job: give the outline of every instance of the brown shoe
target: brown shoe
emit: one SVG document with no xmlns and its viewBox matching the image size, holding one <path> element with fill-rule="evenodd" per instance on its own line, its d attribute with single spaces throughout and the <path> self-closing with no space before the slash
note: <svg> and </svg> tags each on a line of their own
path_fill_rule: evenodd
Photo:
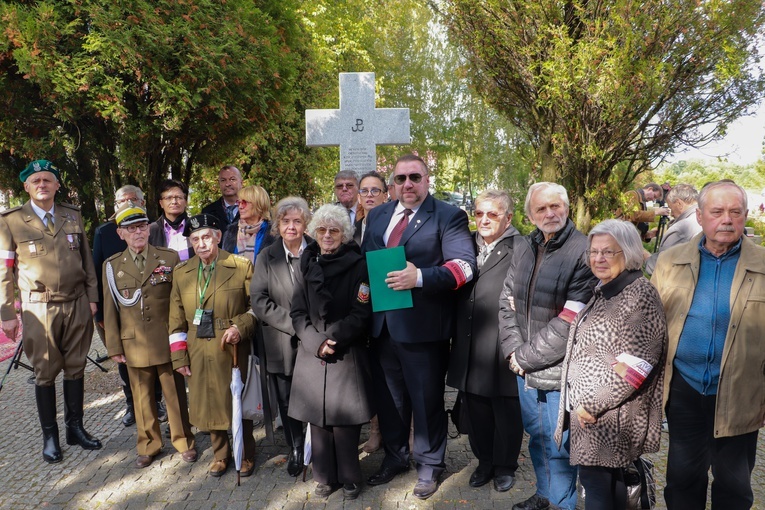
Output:
<svg viewBox="0 0 765 510">
<path fill-rule="evenodd" d="M 382 445 L 382 439 L 379 427 L 379 424 L 377 416 L 374 416 L 370 421 L 370 430 L 368 439 L 363 446 L 362 450 L 367 453 L 372 453 L 380 449 Z"/>
<path fill-rule="evenodd" d="M 155 456 L 145 455 L 139 455 L 136 460 L 135 465 L 136 467 L 140 469 L 145 468 L 152 464 L 154 457 Z"/>
<path fill-rule="evenodd" d="M 209 471 L 210 475 L 216 477 L 221 477 L 226 471 L 229 463 L 229 459 L 224 460 L 215 460 L 211 465 Z"/>
<path fill-rule="evenodd" d="M 240 477 L 247 477 L 251 476 L 254 470 L 254 461 L 243 459 L 241 464 Z"/>
<path fill-rule="evenodd" d="M 182 453 L 181 456 L 184 461 L 190 463 L 196 462 L 197 460 L 197 452 L 196 450 L 192 448 Z"/>
</svg>

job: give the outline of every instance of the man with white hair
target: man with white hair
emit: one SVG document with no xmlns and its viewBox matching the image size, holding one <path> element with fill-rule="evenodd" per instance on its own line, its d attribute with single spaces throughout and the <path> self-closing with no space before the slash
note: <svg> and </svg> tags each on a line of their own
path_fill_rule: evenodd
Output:
<svg viewBox="0 0 765 510">
<path fill-rule="evenodd" d="M 688 184 L 677 184 L 667 193 L 666 202 L 671 211 L 673 219 L 663 236 L 657 252 L 650 255 L 645 264 L 645 270 L 649 275 L 653 273 L 659 254 L 675 245 L 687 242 L 702 230 L 696 218 L 698 193 L 694 187 Z"/>
<path fill-rule="evenodd" d="M 233 350 L 237 350 L 243 383 L 247 377 L 247 360 L 250 353 L 250 338 L 254 335 L 256 320 L 250 306 L 250 286 L 254 267 L 249 259 L 220 250 L 218 246 L 222 236 L 218 221 L 213 215 L 201 214 L 190 218 L 190 239 L 196 255 L 177 266 L 174 271 L 169 320 L 169 339 L 173 368 L 188 378 L 190 422 L 201 430 L 210 431 L 214 459 L 209 471 L 212 476 L 219 477 L 224 474 L 231 459 L 231 449 L 228 432 L 232 422 L 232 398 L 230 390 L 233 361 Z M 242 419 L 244 447 L 241 476 L 250 476 L 254 469 L 255 445 L 252 420 Z"/>
<path fill-rule="evenodd" d="M 503 356 L 510 361 L 510 367 L 518 376 L 518 390 L 524 427 L 529 435 L 529 451 L 537 478 L 536 493 L 530 498 L 513 506 L 513 510 L 540 510 L 555 506 L 568 510 L 575 510 L 577 467 L 569 465 L 568 432 L 564 434 L 561 449 L 553 442 L 561 391 L 561 365 L 565 355 L 570 324 L 592 296 L 592 289 L 597 281 L 583 258 L 588 245 L 587 237 L 580 233 L 569 218 L 569 201 L 566 189 L 556 183 L 540 182 L 531 186 L 526 197 L 525 210 L 529 219 L 537 228 L 528 235 L 515 238 L 512 260 L 500 295 L 499 336 Z"/>
</svg>

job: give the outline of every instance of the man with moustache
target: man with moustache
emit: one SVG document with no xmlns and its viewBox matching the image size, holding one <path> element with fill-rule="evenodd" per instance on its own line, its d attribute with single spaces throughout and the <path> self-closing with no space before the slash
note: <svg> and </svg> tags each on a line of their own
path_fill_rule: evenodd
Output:
<svg viewBox="0 0 765 510">
<path fill-rule="evenodd" d="M 218 225 L 224 233 L 230 223 L 235 223 L 239 221 L 238 204 L 238 194 L 243 185 L 242 176 L 238 168 L 232 165 L 227 165 L 222 167 L 219 172 L 218 181 L 222 196 L 221 198 L 209 204 L 202 209 L 202 214 L 208 214 L 214 216 L 218 221 Z"/>
<path fill-rule="evenodd" d="M 24 205 L 0 212 L 0 297 L 0 316 L 3 332 L 10 338 L 16 338 L 19 326 L 14 305 L 14 294 L 17 289 L 21 301 L 24 351 L 34 369 L 35 379 L 35 394 L 44 441 L 43 458 L 47 463 L 59 463 L 63 458 L 60 447 L 57 421 L 55 379 L 63 371 L 64 412 L 67 444 L 78 445 L 87 450 L 101 449 L 102 443 L 83 428 L 84 378 L 85 365 L 93 334 L 93 317 L 98 299 L 96 275 L 79 208 L 63 203 L 55 203 L 55 196 L 60 187 L 60 171 L 48 160 L 37 160 L 29 164 L 19 175 L 30 198 Z"/>
<path fill-rule="evenodd" d="M 413 457 L 417 465 L 418 481 L 413 490 L 413 495 L 421 499 L 429 498 L 437 489 L 438 479 L 445 467 L 444 460 L 446 444 L 447 421 L 444 406 L 445 375 L 448 363 L 449 341 L 453 332 L 454 308 L 457 295 L 455 291 L 472 280 L 477 265 L 466 213 L 458 208 L 434 199 L 428 192 L 429 177 L 427 164 L 418 156 L 410 153 L 399 158 L 394 167 L 394 179 L 398 201 L 384 204 L 370 210 L 362 248 L 362 253 L 401 245 L 405 248 L 406 268 L 388 273 L 385 283 L 394 290 L 411 290 L 414 307 L 373 313 L 371 352 L 373 380 L 378 408 L 378 417 L 385 450 L 385 457 L 379 470 L 367 480 L 370 485 L 385 484 L 409 468 L 409 435 L 412 418 L 414 423 Z"/>
<path fill-rule="evenodd" d="M 665 491 L 664 495 L 668 510 L 706 508 L 709 468 L 712 472 L 711 509 L 750 509 L 753 504 L 751 474 L 755 464 L 759 430 L 765 423 L 765 349 L 761 338 L 765 329 L 765 249 L 745 239 L 744 228 L 747 217 L 747 193 L 732 181 L 719 181 L 707 185 L 701 190 L 695 215 L 703 231 L 688 242 L 672 247 L 659 256 L 652 280 L 659 292 L 666 311 L 669 341 L 664 384 L 664 405 L 670 432 Z"/>
<path fill-rule="evenodd" d="M 356 173 L 350 170 L 341 170 L 335 175 L 334 182 L 334 192 L 337 199 L 336 204 L 344 207 L 349 213 L 352 226 L 364 217 L 364 209 L 358 201 L 359 191 L 359 179 Z"/>
<path fill-rule="evenodd" d="M 556 183 L 540 182 L 531 186 L 526 197 L 525 212 L 536 229 L 528 235 L 515 237 L 513 258 L 503 285 L 499 306 L 499 334 L 502 353 L 516 374 L 524 428 L 529 435 L 529 450 L 536 476 L 536 493 L 530 498 L 513 506 L 513 510 L 539 510 L 554 506 L 569 510 L 575 510 L 577 468 L 569 464 L 567 431 L 560 450 L 552 438 L 556 427 L 561 390 L 561 364 L 565 356 L 569 328 L 576 315 L 590 299 L 597 280 L 583 259 L 588 245 L 587 237 L 580 233 L 569 218 L 569 201 L 566 189 Z"/>
<path fill-rule="evenodd" d="M 187 261 L 179 264 L 174 270 L 169 319 L 170 349 L 174 369 L 188 378 L 190 422 L 199 429 L 210 432 L 214 458 L 209 470 L 211 476 L 220 477 L 225 473 L 231 460 L 231 447 L 228 433 L 232 420 L 232 397 L 230 389 L 233 361 L 233 349 L 237 350 L 242 381 L 247 379 L 247 360 L 250 353 L 250 338 L 254 335 L 256 319 L 250 307 L 250 289 L 253 267 L 249 259 L 218 249 L 222 234 L 216 218 L 206 213 L 190 218 L 190 239 L 196 255 Z M 254 470 L 255 445 L 252 420 L 242 419 L 244 447 L 241 476 L 250 476 Z"/>
<path fill-rule="evenodd" d="M 166 336 L 170 294 L 174 267 L 180 262 L 177 253 L 170 249 L 154 247 L 148 244 L 149 221 L 143 208 L 128 202 L 121 206 L 114 217 L 118 236 L 127 244 L 127 249 L 107 259 L 103 266 L 103 280 L 106 284 L 106 298 L 103 303 L 105 319 L 105 337 L 109 355 L 115 362 L 126 366 L 132 390 L 135 417 L 137 424 L 137 441 L 138 457 L 134 465 L 139 468 L 148 467 L 163 448 L 154 389 L 161 386 L 166 397 L 172 444 L 186 462 L 195 462 L 197 458 L 194 437 L 189 426 L 187 400 L 183 377 L 173 370 Z"/>
</svg>

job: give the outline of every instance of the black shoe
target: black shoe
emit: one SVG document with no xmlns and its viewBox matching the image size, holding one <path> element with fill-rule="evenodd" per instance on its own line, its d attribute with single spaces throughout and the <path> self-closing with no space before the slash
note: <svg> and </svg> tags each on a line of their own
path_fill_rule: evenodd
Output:
<svg viewBox="0 0 765 510">
<path fill-rule="evenodd" d="M 299 476 L 303 469 L 303 447 L 293 448 L 288 456 L 287 469 L 289 475 L 295 477 Z"/>
<path fill-rule="evenodd" d="M 357 499 L 361 491 L 361 485 L 357 483 L 353 483 L 349 484 L 343 484 L 343 494 L 345 500 L 353 500 Z"/>
<path fill-rule="evenodd" d="M 316 496 L 325 498 L 329 496 L 333 493 L 340 489 L 341 485 L 339 484 L 318 484 L 314 492 Z"/>
<path fill-rule="evenodd" d="M 135 425 L 136 421 L 134 409 L 133 405 L 128 405 L 123 416 L 122 420 L 123 426 L 127 427 Z"/>
<path fill-rule="evenodd" d="M 426 499 L 433 495 L 436 492 L 438 485 L 437 481 L 431 480 L 419 479 L 414 488 L 412 492 L 414 496 L 420 499 Z"/>
<path fill-rule="evenodd" d="M 493 475 L 493 471 L 482 471 L 479 466 L 472 474 L 469 480 L 470 487 L 478 488 L 483 486 L 492 480 Z"/>
<path fill-rule="evenodd" d="M 82 378 L 74 380 L 63 380 L 63 386 L 66 433 L 66 440 L 68 445 L 80 445 L 83 449 L 90 450 L 97 450 L 102 448 L 102 443 L 96 438 L 92 436 L 84 429 L 83 419 L 84 381 Z"/>
<path fill-rule="evenodd" d="M 158 419 L 159 422 L 164 423 L 168 421 L 167 411 L 165 405 L 162 401 L 158 401 L 157 403 Z"/>
<path fill-rule="evenodd" d="M 380 485 L 388 483 L 399 474 L 409 470 L 409 464 L 398 467 L 391 467 L 385 466 L 380 468 L 376 473 L 369 477 L 367 481 L 369 485 Z"/>
<path fill-rule="evenodd" d="M 528 499 L 520 503 L 513 505 L 512 510 L 543 510 L 549 508 L 550 504 L 548 500 L 539 496 L 535 494 Z"/>
<path fill-rule="evenodd" d="M 514 485 L 515 479 L 514 475 L 497 475 L 494 477 L 493 484 L 495 490 L 499 492 L 506 492 L 510 490 Z"/>
<path fill-rule="evenodd" d="M 56 419 L 56 393 L 55 386 L 39 386 L 35 385 L 35 390 L 38 413 L 43 433 L 44 444 L 43 451 L 43 457 L 45 461 L 52 464 L 60 462 L 63 458 L 59 442 L 59 431 Z"/>
</svg>

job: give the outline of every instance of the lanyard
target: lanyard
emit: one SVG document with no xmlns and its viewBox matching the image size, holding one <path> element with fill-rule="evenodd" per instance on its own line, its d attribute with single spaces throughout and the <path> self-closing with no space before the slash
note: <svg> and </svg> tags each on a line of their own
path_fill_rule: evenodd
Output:
<svg viewBox="0 0 765 510">
<path fill-rule="evenodd" d="M 198 268 L 198 292 L 200 293 L 199 304 L 200 309 L 203 303 L 206 291 L 208 287 L 214 271 L 216 260 L 210 266 L 208 274 L 203 289 L 201 286 L 201 282 L 203 274 L 203 265 L 200 260 Z"/>
</svg>

